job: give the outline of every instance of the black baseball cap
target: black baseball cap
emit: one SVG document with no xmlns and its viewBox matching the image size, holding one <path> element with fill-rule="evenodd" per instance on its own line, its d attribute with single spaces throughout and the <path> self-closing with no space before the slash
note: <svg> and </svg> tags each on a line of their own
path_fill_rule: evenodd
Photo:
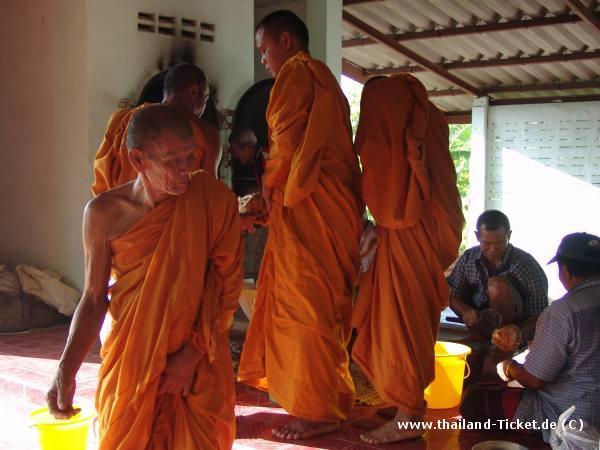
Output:
<svg viewBox="0 0 600 450">
<path fill-rule="evenodd" d="M 555 262 L 558 257 L 564 257 L 576 261 L 594 263 L 600 264 L 600 237 L 583 232 L 577 232 L 565 236 L 558 247 L 556 254 L 548 263 L 549 264 Z"/>
</svg>

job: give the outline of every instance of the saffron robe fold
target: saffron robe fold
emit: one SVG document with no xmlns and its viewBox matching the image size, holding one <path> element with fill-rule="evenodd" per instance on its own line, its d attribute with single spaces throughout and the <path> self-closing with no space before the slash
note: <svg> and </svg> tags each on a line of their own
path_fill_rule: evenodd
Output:
<svg viewBox="0 0 600 450">
<path fill-rule="evenodd" d="M 273 207 L 269 224 L 269 234 L 260 270 L 256 303 L 243 351 L 238 374 L 238 380 L 260 387 L 267 387 L 270 395 L 291 415 L 309 420 L 334 422 L 346 418 L 354 402 L 354 387 L 348 368 L 347 344 L 350 332 L 352 290 L 358 266 L 358 245 L 361 229 L 360 173 L 357 158 L 352 145 L 347 104 L 336 80 L 325 65 L 302 52 L 287 60 L 281 68 L 271 92 L 267 113 L 270 136 L 269 154 L 263 179 L 265 186 L 273 190 Z"/>
<path fill-rule="evenodd" d="M 110 315 L 113 319 L 111 331 L 101 350 L 102 361 L 96 398 L 96 406 L 100 422 L 100 450 L 151 449 L 203 450 L 212 449 L 230 449 L 235 435 L 234 402 L 235 398 L 234 379 L 228 342 L 228 324 L 237 306 L 241 289 L 242 267 L 242 251 L 237 200 L 225 185 L 203 173 L 194 176 L 187 192 L 160 203 L 123 235 L 112 242 L 113 266 L 118 281 L 111 287 Z M 161 376 L 167 364 L 167 358 L 190 340 L 207 355 L 197 365 L 192 389 L 188 396 L 170 395 L 156 396 Z"/>
<path fill-rule="evenodd" d="M 449 150 L 447 123 L 441 112 L 428 101 L 425 89 L 417 79 L 408 74 L 375 81 L 365 87 L 361 101 L 361 110 L 355 145 L 363 167 L 362 187 L 365 201 L 377 223 L 379 242 L 374 262 L 368 272 L 361 277 L 359 294 L 352 322 L 357 331 L 357 338 L 353 346 L 352 357 L 371 381 L 382 398 L 409 414 L 422 415 L 425 409 L 423 391 L 434 378 L 434 347 L 439 326 L 440 312 L 448 305 L 449 293 L 443 272 L 457 256 L 464 224 L 460 197 L 456 184 L 456 174 Z"/>
<path fill-rule="evenodd" d="M 94 196 L 105 191 L 133 180 L 137 177 L 137 173 L 130 162 L 126 142 L 127 131 L 129 123 L 134 113 L 152 104 L 146 103 L 136 108 L 122 108 L 113 113 L 108 123 L 103 140 L 96 154 L 94 164 L 95 180 L 91 188 Z M 220 147 L 218 131 L 202 119 L 189 114 L 185 114 L 193 129 L 195 144 L 195 156 L 197 168 L 203 168 L 204 155 L 218 154 Z M 206 168 L 209 174 L 213 174 L 214 168 Z"/>
</svg>

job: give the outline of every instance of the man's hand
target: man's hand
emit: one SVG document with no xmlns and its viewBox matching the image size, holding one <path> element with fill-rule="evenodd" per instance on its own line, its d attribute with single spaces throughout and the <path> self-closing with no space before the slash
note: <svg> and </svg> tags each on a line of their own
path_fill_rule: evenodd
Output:
<svg viewBox="0 0 600 450">
<path fill-rule="evenodd" d="M 178 351 L 169 355 L 166 368 L 162 374 L 158 392 L 158 395 L 169 394 L 181 395 L 184 397 L 188 395 L 191 389 L 194 379 L 195 370 L 198 362 L 201 358 L 200 354 L 192 345 L 188 344 Z"/>
<path fill-rule="evenodd" d="M 73 400 L 76 388 L 76 382 L 74 377 L 67 377 L 59 370 L 49 390 L 46 394 L 46 401 L 50 414 L 57 419 L 67 419 L 79 413 L 82 409 L 78 408 L 73 408 Z"/>
<path fill-rule="evenodd" d="M 371 222 L 369 222 L 361 235 L 359 245 L 360 267 L 361 274 L 368 271 L 374 260 L 376 253 L 379 239 L 375 228 Z"/>
<path fill-rule="evenodd" d="M 522 337 L 521 332 L 518 326 L 513 324 L 509 324 L 495 330 L 492 334 L 492 342 L 495 346 L 497 348 L 502 351 L 511 353 L 517 350 L 520 346 Z"/>
<path fill-rule="evenodd" d="M 461 312 L 463 322 L 467 327 L 471 327 L 475 326 L 479 319 L 479 312 L 475 309 L 468 306 L 464 306 L 466 307 Z"/>
</svg>

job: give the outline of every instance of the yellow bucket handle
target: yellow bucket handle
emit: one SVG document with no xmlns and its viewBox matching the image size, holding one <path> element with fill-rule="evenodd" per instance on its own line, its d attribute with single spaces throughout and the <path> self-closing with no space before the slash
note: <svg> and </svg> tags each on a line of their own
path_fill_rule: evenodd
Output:
<svg viewBox="0 0 600 450">
<path fill-rule="evenodd" d="M 470 375 L 471 374 L 471 370 L 469 365 L 466 359 L 466 356 L 465 359 L 465 364 L 467 369 L 467 373 L 464 377 L 463 379 L 467 379 Z"/>
</svg>

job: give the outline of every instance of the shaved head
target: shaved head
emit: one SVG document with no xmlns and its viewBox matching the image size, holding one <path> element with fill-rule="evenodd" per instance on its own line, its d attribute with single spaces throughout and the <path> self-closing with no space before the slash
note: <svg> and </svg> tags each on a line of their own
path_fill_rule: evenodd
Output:
<svg viewBox="0 0 600 450">
<path fill-rule="evenodd" d="M 192 86 L 197 85 L 203 89 L 207 84 L 207 79 L 203 71 L 195 65 L 191 64 L 180 64 L 171 68 L 167 73 L 165 77 L 163 90 L 164 96 L 179 95 L 184 94 L 187 89 Z"/>
<path fill-rule="evenodd" d="M 193 131 L 187 119 L 173 107 L 163 104 L 158 105 L 154 105 L 143 108 L 134 114 L 129 124 L 127 133 L 126 142 L 128 150 L 135 148 L 144 151 L 150 151 L 160 138 L 166 134 L 174 135 L 183 141 L 193 140 Z"/>
<path fill-rule="evenodd" d="M 255 31 L 262 29 L 273 38 L 277 39 L 283 32 L 287 32 L 296 37 L 301 45 L 306 49 L 308 48 L 309 40 L 308 30 L 304 22 L 295 14 L 288 10 L 279 10 L 265 16 L 256 27 Z"/>
</svg>

